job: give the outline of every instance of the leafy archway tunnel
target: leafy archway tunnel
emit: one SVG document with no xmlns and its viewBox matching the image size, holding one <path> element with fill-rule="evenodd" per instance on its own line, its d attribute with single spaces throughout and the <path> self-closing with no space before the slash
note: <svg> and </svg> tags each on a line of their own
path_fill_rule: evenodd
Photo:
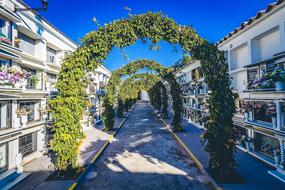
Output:
<svg viewBox="0 0 285 190">
<path fill-rule="evenodd" d="M 77 152 L 82 139 L 84 136 L 80 125 L 80 121 L 83 115 L 86 103 L 86 94 L 85 89 L 87 85 L 86 73 L 92 71 L 100 65 L 106 59 L 113 47 L 121 48 L 127 46 L 133 45 L 139 39 L 149 39 L 153 44 L 163 40 L 171 44 L 178 44 L 186 52 L 190 53 L 193 59 L 201 61 L 202 70 L 205 76 L 205 81 L 208 85 L 211 92 L 209 101 L 210 113 L 209 120 L 206 125 L 207 130 L 204 135 L 206 142 L 205 150 L 210 153 L 209 168 L 219 175 L 228 175 L 233 169 L 235 165 L 234 156 L 235 136 L 233 130 L 232 116 L 235 110 L 234 98 L 230 87 L 231 83 L 230 77 L 228 73 L 228 66 L 225 60 L 224 53 L 218 50 L 214 44 L 211 44 L 199 36 L 192 27 L 177 24 L 173 19 L 169 18 L 161 13 L 156 13 L 148 12 L 148 13 L 137 15 L 132 15 L 128 18 L 114 21 L 101 27 L 97 30 L 89 33 L 83 38 L 81 46 L 73 53 L 66 58 L 62 66 L 56 86 L 58 90 L 58 96 L 51 103 L 53 116 L 55 120 L 54 137 L 52 147 L 56 154 L 56 167 L 59 171 L 77 167 Z M 112 93 L 116 89 L 108 88 L 109 92 L 106 99 L 112 100 Z M 105 109 L 111 109 L 112 105 L 110 100 L 109 104 L 105 105 Z"/>
<path fill-rule="evenodd" d="M 182 107 L 182 102 L 181 91 L 179 85 L 175 79 L 171 69 L 163 67 L 162 65 L 154 61 L 146 60 L 138 60 L 129 63 L 123 67 L 113 72 L 113 74 L 106 89 L 107 89 L 108 94 L 104 100 L 105 110 L 103 114 L 104 116 L 104 123 L 106 128 L 112 129 L 114 124 L 114 106 L 118 98 L 121 99 L 127 96 L 133 96 L 131 97 L 127 97 L 129 99 L 138 94 L 139 91 L 144 90 L 148 91 L 155 85 L 158 87 L 157 90 L 160 90 L 160 86 L 165 90 L 162 86 L 165 86 L 161 83 L 157 83 L 160 81 L 166 81 L 170 87 L 170 92 L 173 103 L 173 111 L 174 113 L 172 125 L 174 131 L 181 131 Z M 151 69 L 157 73 L 157 75 L 151 74 L 142 74 L 144 73 L 136 74 L 139 70 L 146 68 Z M 123 81 L 122 83 L 121 79 L 128 76 L 132 76 Z M 167 111 L 164 107 L 164 116 Z M 140 76 L 141 80 L 135 80 Z M 151 93 L 152 97 L 157 94 Z M 160 110 L 160 106 L 156 108 Z M 167 96 L 167 94 L 164 95 Z"/>
</svg>

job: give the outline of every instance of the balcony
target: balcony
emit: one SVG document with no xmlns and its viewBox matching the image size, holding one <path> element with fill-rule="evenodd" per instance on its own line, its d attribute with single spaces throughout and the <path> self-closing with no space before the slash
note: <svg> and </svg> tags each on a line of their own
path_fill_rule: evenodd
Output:
<svg viewBox="0 0 285 190">
<path fill-rule="evenodd" d="M 35 74 L 25 71 L 18 67 L 14 66 L 7 68 L 5 67 L 0 70 L 0 89 L 4 91 L 21 91 L 27 89 L 40 89 L 36 87 L 38 86 L 36 85 L 40 82 L 40 78 Z"/>
<path fill-rule="evenodd" d="M 284 111 L 285 105 L 283 102 L 277 101 L 253 101 L 249 102 L 245 102 L 243 106 L 244 118 L 244 123 L 246 124 L 264 128 L 280 132 L 285 132 L 285 113 Z"/>
<path fill-rule="evenodd" d="M 202 95 L 206 95 L 208 94 L 208 90 L 207 85 L 203 83 L 193 82 L 191 83 L 186 83 L 186 84 L 181 86 L 182 93 L 184 96 L 193 95 L 197 96 Z"/>
<path fill-rule="evenodd" d="M 247 70 L 247 88 L 244 92 L 280 92 L 284 91 L 285 92 L 284 86 L 285 76 L 285 72 L 284 68 L 285 64 L 284 61 L 280 61 L 279 59 L 282 59 L 285 55 L 285 53 L 279 55 L 275 55 L 273 59 L 268 60 L 253 64 L 246 66 Z"/>
</svg>

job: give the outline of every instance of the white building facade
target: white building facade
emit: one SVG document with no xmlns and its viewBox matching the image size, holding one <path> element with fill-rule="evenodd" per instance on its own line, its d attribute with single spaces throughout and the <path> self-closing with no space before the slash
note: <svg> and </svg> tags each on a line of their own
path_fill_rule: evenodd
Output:
<svg viewBox="0 0 285 190">
<path fill-rule="evenodd" d="M 209 113 L 208 106 L 208 85 L 204 82 L 204 78 L 201 71 L 201 66 L 200 61 L 194 61 L 186 65 L 180 69 L 175 72 L 175 77 L 176 75 L 179 85 L 180 83 L 183 99 L 183 117 L 195 126 L 200 128 L 204 127 L 207 118 Z"/>
<path fill-rule="evenodd" d="M 232 120 L 236 126 L 240 144 L 239 148 L 243 150 L 276 168 L 276 171 L 268 171 L 274 176 L 285 182 L 285 90 L 284 86 L 285 76 L 284 72 L 285 62 L 285 0 L 279 0 L 275 3 L 271 4 L 264 10 L 259 12 L 253 17 L 218 42 L 218 48 L 224 52 L 229 66 L 229 71 L 232 78 L 232 85 L 233 89 L 239 96 L 236 102 L 237 106 L 237 112 Z M 200 65 L 196 62 L 185 66 L 176 72 L 176 76 L 181 86 L 184 97 L 184 117 L 198 127 L 203 127 L 203 123 L 207 117 L 207 89 L 203 101 L 205 105 L 202 109 L 197 105 L 195 99 L 200 97 L 197 90 L 193 91 L 193 86 L 191 83 L 193 80 L 193 70 Z M 200 116 L 196 117 L 195 110 L 205 114 L 205 118 Z M 198 98 L 198 104 L 203 100 Z M 197 82 L 195 81 L 195 87 Z"/>
<path fill-rule="evenodd" d="M 20 161 L 22 165 L 42 155 L 48 144 L 47 134 L 52 123 L 48 107 L 47 107 L 50 97 L 55 91 L 54 86 L 61 67 L 61 62 L 65 55 L 73 51 L 77 48 L 76 44 L 52 25 L 33 11 L 17 11 L 16 8 L 27 8 L 28 6 L 20 0 L 0 0 L 0 171 L 1 179 L 10 174 L 17 168 Z"/>
<path fill-rule="evenodd" d="M 218 42 L 219 49 L 224 51 L 229 64 L 229 71 L 233 79 L 232 83 L 233 89 L 240 95 L 237 104 L 238 110 L 233 120 L 237 127 L 240 138 L 241 145 L 245 150 L 264 161 L 274 166 L 278 172 L 269 172 L 277 177 L 281 174 L 285 175 L 285 149 L 284 145 L 285 141 L 285 90 L 284 86 L 285 76 L 284 72 L 285 62 L 285 1 L 280 0 L 268 6 L 265 10 L 258 12 L 256 16 L 244 23 L 238 28 Z"/>
<path fill-rule="evenodd" d="M 88 93 L 89 100 L 89 104 L 90 104 L 86 110 L 86 114 L 85 114 L 83 119 L 81 122 L 82 127 L 83 125 L 83 129 L 87 129 L 94 126 L 101 124 L 102 120 L 103 106 L 103 97 L 105 96 L 106 92 L 105 88 L 112 74 L 112 72 L 108 70 L 105 66 L 101 65 L 93 72 L 90 72 L 88 75 L 89 84 L 86 90 L 87 95 Z"/>
</svg>

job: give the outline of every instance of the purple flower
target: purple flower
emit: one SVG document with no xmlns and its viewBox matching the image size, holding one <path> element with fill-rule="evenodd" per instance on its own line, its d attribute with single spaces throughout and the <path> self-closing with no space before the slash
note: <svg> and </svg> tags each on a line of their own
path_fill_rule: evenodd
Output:
<svg viewBox="0 0 285 190">
<path fill-rule="evenodd" d="M 24 74 L 24 78 L 27 79 L 31 77 L 31 73 L 29 72 L 25 72 Z"/>
<path fill-rule="evenodd" d="M 4 72 L 0 72 L 0 80 L 7 80 L 8 78 L 8 73 Z"/>
<path fill-rule="evenodd" d="M 19 82 L 20 79 L 19 76 L 15 75 L 16 76 L 11 76 L 9 80 L 9 82 L 14 83 L 12 84 Z"/>
</svg>

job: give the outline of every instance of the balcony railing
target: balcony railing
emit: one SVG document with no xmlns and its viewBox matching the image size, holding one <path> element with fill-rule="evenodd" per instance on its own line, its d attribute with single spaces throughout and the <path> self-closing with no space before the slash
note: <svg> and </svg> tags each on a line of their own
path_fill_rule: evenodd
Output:
<svg viewBox="0 0 285 190">
<path fill-rule="evenodd" d="M 190 86 L 192 87 L 182 87 L 182 94 L 185 95 L 204 95 L 208 93 L 207 87 L 206 86 L 202 86 L 194 87 Z"/>
<path fill-rule="evenodd" d="M 25 71 L 17 67 L 13 66 L 11 67 L 5 68 L 1 68 L 0 71 L 0 87 L 1 89 L 14 90 L 19 89 L 17 90 L 26 89 L 41 89 L 41 85 L 37 85 L 42 82 L 42 78 L 37 75 L 36 73 L 34 74 L 33 74 L 30 72 Z"/>
<path fill-rule="evenodd" d="M 283 105 L 279 102 L 273 103 L 275 102 L 273 102 L 252 101 L 254 102 L 248 102 L 243 105 L 244 113 L 244 119 L 245 123 L 268 129 L 271 129 L 279 131 L 285 131 L 285 120 L 284 105 Z"/>
<path fill-rule="evenodd" d="M 247 89 L 246 91 L 260 92 L 265 91 L 284 91 L 284 82 L 285 78 L 284 63 L 280 63 L 270 62 L 268 63 L 262 63 L 255 65 L 255 64 L 247 66 L 247 79 L 248 77 L 247 85 Z"/>
</svg>

